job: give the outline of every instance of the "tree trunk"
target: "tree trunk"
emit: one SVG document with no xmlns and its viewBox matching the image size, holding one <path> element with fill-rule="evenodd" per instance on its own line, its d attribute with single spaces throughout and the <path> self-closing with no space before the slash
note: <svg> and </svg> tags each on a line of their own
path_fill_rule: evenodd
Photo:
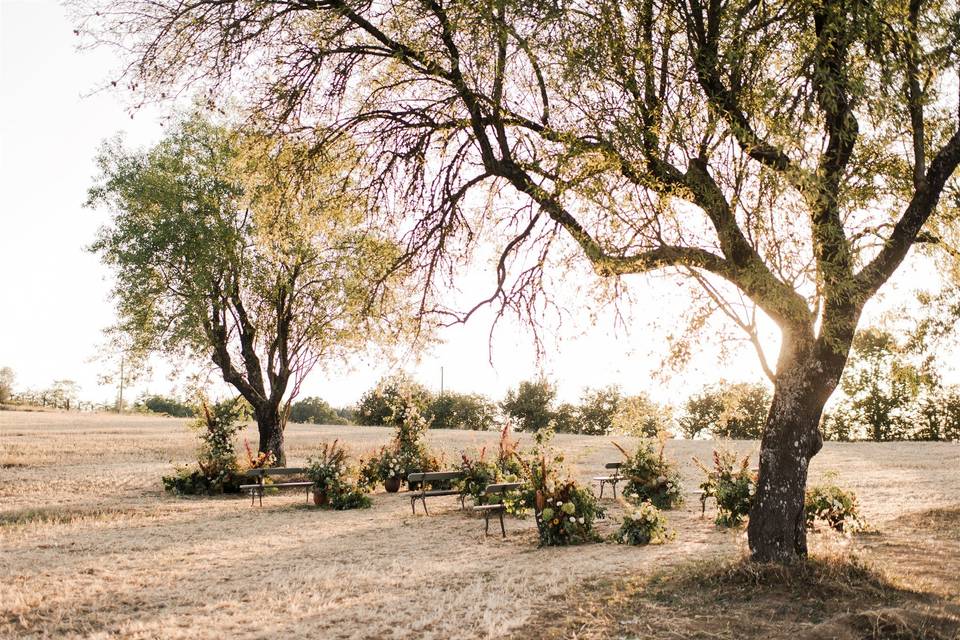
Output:
<svg viewBox="0 0 960 640">
<path fill-rule="evenodd" d="M 837 385 L 839 375 L 834 358 L 825 358 L 811 333 L 785 332 L 778 365 L 773 401 L 767 419 L 761 445 L 758 483 L 749 519 L 748 538 L 753 559 L 760 561 L 790 562 L 807 554 L 804 508 L 804 499 L 809 461 L 823 447 L 819 424 L 824 404 Z"/>
<path fill-rule="evenodd" d="M 254 412 L 258 426 L 259 440 L 259 452 L 272 454 L 274 459 L 273 466 L 285 466 L 286 462 L 284 450 L 284 426 L 278 407 L 265 407 Z"/>
</svg>

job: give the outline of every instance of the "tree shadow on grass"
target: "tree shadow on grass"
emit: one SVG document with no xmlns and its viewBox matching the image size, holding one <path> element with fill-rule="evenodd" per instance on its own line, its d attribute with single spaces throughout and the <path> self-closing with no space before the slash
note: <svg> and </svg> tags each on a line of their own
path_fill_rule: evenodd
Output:
<svg viewBox="0 0 960 640">
<path fill-rule="evenodd" d="M 904 567 L 874 553 L 870 562 L 855 554 L 824 553 L 790 566 L 755 563 L 743 558 L 696 562 L 653 576 L 596 581 L 571 590 L 561 602 L 545 605 L 515 637 L 568 638 L 730 639 L 791 638 L 814 640 L 954 640 L 960 637 L 960 602 L 942 589 L 926 590 L 928 583 L 912 572 L 891 574 L 877 566 Z M 940 531 L 944 522 L 956 522 L 960 509 L 938 510 L 932 517 L 911 519 L 910 523 L 922 523 L 925 527 L 909 530 L 900 525 L 896 536 L 932 537 L 926 527 Z M 912 549 L 911 568 L 924 567 L 923 550 Z M 944 571 L 938 560 L 932 560 L 925 568 L 933 572 Z M 899 553 L 910 553 L 908 549 L 898 546 Z"/>
</svg>

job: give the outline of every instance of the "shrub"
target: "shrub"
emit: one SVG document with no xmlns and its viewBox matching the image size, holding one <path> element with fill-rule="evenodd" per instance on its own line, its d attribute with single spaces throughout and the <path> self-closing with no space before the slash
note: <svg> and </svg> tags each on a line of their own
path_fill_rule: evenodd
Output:
<svg viewBox="0 0 960 640">
<path fill-rule="evenodd" d="M 537 522 L 540 546 L 566 545 L 598 540 L 593 528 L 594 520 L 605 517 L 604 510 L 590 489 L 582 487 L 563 473 L 563 455 L 549 448 L 549 441 L 553 434 L 549 428 L 537 433 L 535 447 L 522 462 L 529 485 L 526 499 L 532 502 Z"/>
<path fill-rule="evenodd" d="M 355 474 L 352 468 L 348 464 L 346 451 L 336 440 L 332 443 L 321 443 L 319 454 L 308 459 L 307 477 L 314 483 L 314 490 L 326 494 L 329 506 L 334 509 L 341 510 L 370 507 L 371 502 L 353 478 Z"/>
<path fill-rule="evenodd" d="M 822 521 L 835 530 L 841 532 L 855 532 L 861 530 L 864 526 L 860 516 L 857 498 L 853 492 L 844 490 L 830 482 L 807 488 L 805 496 L 805 514 L 807 526 L 812 528 L 816 521 Z"/>
<path fill-rule="evenodd" d="M 766 386 L 759 384 L 721 382 L 717 385 L 708 386 L 698 395 L 691 396 L 686 402 L 684 414 L 679 421 L 680 426 L 686 437 L 691 439 L 703 435 L 735 439 L 759 439 L 762 435 L 767 413 L 771 402 L 771 396 Z"/>
<path fill-rule="evenodd" d="M 391 425 L 391 416 L 400 402 L 412 404 L 421 414 L 425 414 L 432 400 L 432 395 L 426 388 L 412 380 L 408 375 L 402 373 L 381 380 L 374 388 L 366 392 L 358 403 L 356 413 L 356 420 L 359 425 L 374 426 Z"/>
<path fill-rule="evenodd" d="M 227 493 L 238 493 L 242 479 L 235 449 L 235 436 L 243 427 L 242 421 L 246 419 L 246 405 L 238 398 L 210 405 L 206 400 L 201 400 L 198 419 L 190 426 L 197 434 L 200 441 L 196 468 L 177 467 L 173 476 L 164 476 L 162 480 L 165 490 L 181 495 Z"/>
<path fill-rule="evenodd" d="M 622 398 L 616 413 L 612 418 L 612 431 L 626 435 L 649 438 L 661 438 L 665 435 L 669 436 L 672 419 L 672 409 L 667 405 L 662 405 L 654 401 L 646 394 Z"/>
<path fill-rule="evenodd" d="M 156 395 L 152 395 L 141 399 L 134 408 L 142 407 L 151 412 L 155 413 L 184 418 L 195 416 L 195 408 L 189 404 L 170 397 Z"/>
<path fill-rule="evenodd" d="M 736 453 L 723 449 L 713 451 L 713 468 L 709 469 L 695 458 L 694 462 L 703 470 L 706 476 L 699 488 L 704 492 L 700 499 L 704 505 L 709 496 L 716 500 L 717 514 L 715 521 L 718 526 L 731 527 L 739 525 L 749 514 L 756 485 L 756 478 L 748 469 L 750 456 L 745 456 L 739 463 Z"/>
<path fill-rule="evenodd" d="M 643 502 L 636 506 L 626 504 L 622 523 L 619 529 L 614 534 L 613 539 L 621 544 L 641 545 L 650 544 L 661 544 L 671 539 L 674 535 L 667 530 L 667 520 L 658 508 L 649 502 Z"/>
<path fill-rule="evenodd" d="M 317 397 L 308 397 L 290 405 L 289 420 L 296 423 L 302 423 L 332 425 L 345 425 L 350 423 L 324 400 Z"/>
<path fill-rule="evenodd" d="M 464 394 L 447 392 L 433 399 L 426 411 L 431 428 L 481 430 L 489 430 L 493 428 L 497 419 L 497 405 L 481 394 Z"/>
<path fill-rule="evenodd" d="M 576 412 L 578 427 L 578 432 L 587 435 L 607 435 L 612 432 L 615 418 L 624 403 L 624 398 L 619 388 L 615 386 L 609 386 L 601 389 L 585 389 L 581 397 L 580 404 Z"/>
<path fill-rule="evenodd" d="M 552 408 L 556 397 L 556 388 L 544 379 L 534 381 L 522 381 L 516 390 L 510 390 L 501 405 L 502 411 L 516 422 L 519 430 L 530 432 L 535 432 L 548 427 L 551 421 L 555 419 L 555 414 Z"/>
<path fill-rule="evenodd" d="M 655 451 L 653 443 L 649 441 L 643 441 L 632 455 L 614 442 L 626 459 L 619 471 L 627 479 L 621 494 L 636 505 L 647 500 L 659 509 L 671 509 L 680 506 L 683 501 L 680 475 L 676 466 L 664 457 L 664 442 L 660 441 L 659 451 Z"/>
</svg>

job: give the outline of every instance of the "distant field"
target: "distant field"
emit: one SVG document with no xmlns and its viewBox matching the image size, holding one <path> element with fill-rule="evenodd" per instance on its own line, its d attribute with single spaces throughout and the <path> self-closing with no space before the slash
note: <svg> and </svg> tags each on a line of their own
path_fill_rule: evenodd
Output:
<svg viewBox="0 0 960 640">
<path fill-rule="evenodd" d="M 644 575 L 699 559 L 723 559 L 742 553 L 745 542 L 743 531 L 718 531 L 693 500 L 668 516 L 678 538 L 671 544 L 642 548 L 602 544 L 560 549 L 537 549 L 533 519 L 508 521 L 508 539 L 484 537 L 482 521 L 458 510 L 455 498 L 433 500 L 430 516 L 412 516 L 407 496 L 377 493 L 369 510 L 330 512 L 303 508 L 302 492 L 266 497 L 263 508 L 252 508 L 244 497 L 178 499 L 163 495 L 159 478 L 177 464 L 191 461 L 196 441 L 180 419 L 3 411 L 0 418 L 0 638 L 88 637 L 181 638 L 309 637 L 314 638 L 488 638 L 520 633 L 526 624 L 582 584 L 601 578 Z M 857 491 L 866 519 L 878 531 L 850 543 L 856 548 L 879 549 L 892 540 L 902 519 L 960 505 L 960 445 L 947 443 L 828 443 L 812 464 L 811 480 L 836 470 L 839 484 Z M 357 455 L 389 440 L 390 431 L 382 428 L 291 425 L 287 430 L 288 463 L 301 464 L 323 439 L 340 438 Z M 556 441 L 583 482 L 620 455 L 605 437 L 559 436 Z M 428 440 L 455 462 L 460 450 L 496 445 L 497 433 L 432 431 Z M 672 441 L 666 452 L 680 463 L 687 489 L 694 490 L 701 479 L 691 457 L 708 460 L 714 442 Z M 815 547 L 846 545 L 848 541 L 824 534 L 811 536 Z M 738 442 L 736 449 L 756 454 L 757 443 Z M 941 575 L 941 589 L 960 589 Z"/>
</svg>

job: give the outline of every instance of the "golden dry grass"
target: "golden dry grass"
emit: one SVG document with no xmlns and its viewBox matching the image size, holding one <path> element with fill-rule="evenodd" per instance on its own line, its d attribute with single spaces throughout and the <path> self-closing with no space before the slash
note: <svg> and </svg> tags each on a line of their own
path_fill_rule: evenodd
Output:
<svg viewBox="0 0 960 640">
<path fill-rule="evenodd" d="M 508 538 L 484 537 L 481 521 L 457 510 L 455 498 L 434 499 L 430 517 L 411 515 L 407 497 L 377 493 L 371 510 L 333 512 L 302 508 L 303 494 L 268 495 L 261 510 L 242 497 L 179 499 L 163 495 L 158 477 L 192 458 L 195 441 L 180 420 L 48 413 L 0 412 L 0 637 L 254 638 L 276 633 L 315 638 L 478 638 L 540 635 L 534 625 L 554 603 L 561 606 L 574 593 L 586 599 L 597 590 L 584 587 L 623 577 L 642 579 L 694 561 L 718 565 L 743 552 L 743 533 L 718 531 L 693 502 L 668 516 L 678 538 L 668 545 L 635 549 L 605 543 L 565 549 L 536 549 L 535 525 L 529 520 L 508 522 Z M 893 533 L 960 502 L 960 445 L 905 443 L 901 444 L 828 444 L 812 465 L 813 480 L 826 470 L 839 471 L 839 482 L 858 492 L 867 520 L 881 532 L 854 542 L 882 554 L 884 544 L 904 546 L 895 552 L 922 566 L 941 543 L 931 537 L 930 548 L 914 547 L 910 538 L 899 541 Z M 289 426 L 287 438 L 290 465 L 302 463 L 323 439 L 340 438 L 358 454 L 390 439 L 386 428 Z M 604 438 L 561 436 L 556 441 L 585 482 L 619 455 Z M 435 431 L 428 437 L 453 462 L 459 450 L 496 445 L 496 433 Z M 667 453 L 679 461 L 689 490 L 700 482 L 691 456 L 707 459 L 713 442 L 669 442 Z M 948 573 L 932 574 L 924 585 L 948 591 L 956 586 Z M 741 452 L 755 451 L 755 443 L 735 443 Z M 601 531 L 611 532 L 615 523 L 607 521 Z"/>
</svg>

